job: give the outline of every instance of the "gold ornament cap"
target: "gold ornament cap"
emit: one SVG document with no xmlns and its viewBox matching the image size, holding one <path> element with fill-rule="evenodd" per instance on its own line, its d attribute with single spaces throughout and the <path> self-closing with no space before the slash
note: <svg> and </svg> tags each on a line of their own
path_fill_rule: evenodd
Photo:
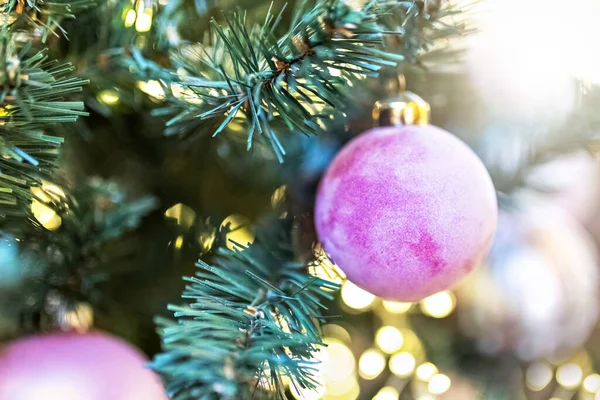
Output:
<svg viewBox="0 0 600 400">
<path fill-rule="evenodd" d="M 428 125 L 430 121 L 430 113 L 431 109 L 429 104 L 419 96 L 414 93 L 405 90 L 405 83 L 404 76 L 400 75 L 397 80 L 388 81 L 387 93 L 399 93 L 396 95 L 375 103 L 372 114 L 375 127 L 393 126 L 414 125 Z"/>
</svg>

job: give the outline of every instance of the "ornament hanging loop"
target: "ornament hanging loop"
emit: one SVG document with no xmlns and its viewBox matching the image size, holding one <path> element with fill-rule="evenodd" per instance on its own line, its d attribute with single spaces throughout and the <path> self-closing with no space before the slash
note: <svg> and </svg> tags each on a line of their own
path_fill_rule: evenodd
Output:
<svg viewBox="0 0 600 400">
<path fill-rule="evenodd" d="M 406 90 L 406 81 L 403 74 L 399 74 L 396 79 L 390 79 L 385 84 L 389 97 L 383 100 L 377 101 L 374 106 L 372 114 L 374 125 L 375 127 L 392 126 L 417 125 L 428 125 L 430 120 L 430 104 L 417 95 Z"/>
</svg>

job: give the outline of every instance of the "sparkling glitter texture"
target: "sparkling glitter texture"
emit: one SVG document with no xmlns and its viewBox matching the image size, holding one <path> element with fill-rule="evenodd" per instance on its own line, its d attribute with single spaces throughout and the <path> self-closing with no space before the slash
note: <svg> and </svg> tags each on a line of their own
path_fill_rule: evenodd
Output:
<svg viewBox="0 0 600 400">
<path fill-rule="evenodd" d="M 364 289 L 385 299 L 408 302 L 418 300 L 452 286 L 481 262 L 490 246 L 497 223 L 497 202 L 493 185 L 483 164 L 470 148 L 448 132 L 433 126 L 405 126 L 373 129 L 354 139 L 339 153 L 330 166 L 320 184 L 315 207 L 315 224 L 320 239 L 325 249 L 350 280 Z"/>
<path fill-rule="evenodd" d="M 39 335 L 19 340 L 8 345 L 0 351 L 0 399 L 21 400 L 43 399 L 48 400 L 129 400 L 135 399 L 152 400 L 168 400 L 159 378 L 143 365 L 148 361 L 139 351 L 121 340 L 99 332 L 86 334 L 66 333 Z"/>
</svg>

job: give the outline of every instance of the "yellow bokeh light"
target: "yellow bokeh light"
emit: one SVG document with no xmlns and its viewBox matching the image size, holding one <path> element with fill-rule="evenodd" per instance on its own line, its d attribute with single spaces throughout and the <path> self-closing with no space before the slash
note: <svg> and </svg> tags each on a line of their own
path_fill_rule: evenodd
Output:
<svg viewBox="0 0 600 400">
<path fill-rule="evenodd" d="M 66 328 L 73 329 L 80 333 L 84 333 L 88 331 L 93 324 L 93 310 L 90 304 L 86 303 L 78 303 L 74 309 L 69 311 L 65 314 L 63 318 L 62 325 Z"/>
<path fill-rule="evenodd" d="M 449 377 L 443 374 L 435 374 L 431 379 L 428 384 L 428 391 L 435 395 L 440 395 L 444 393 L 450 389 L 451 385 L 451 381 Z"/>
<path fill-rule="evenodd" d="M 226 218 L 222 223 L 220 229 L 221 232 L 225 233 L 225 238 L 226 246 L 231 250 L 241 251 L 250 246 L 255 241 L 255 235 L 250 222 L 245 216 L 234 214 Z"/>
<path fill-rule="evenodd" d="M 366 379 L 373 379 L 377 377 L 385 369 L 386 361 L 384 355 L 380 351 L 376 349 L 369 349 L 362 354 L 359 360 L 359 370 L 360 376 Z"/>
<path fill-rule="evenodd" d="M 539 391 L 545 388 L 549 384 L 552 379 L 553 373 L 551 366 L 545 362 L 537 362 L 532 364 L 527 368 L 525 376 L 526 382 L 528 388 L 535 391 Z"/>
<path fill-rule="evenodd" d="M 382 303 L 385 310 L 391 313 L 398 314 L 407 312 L 412 307 L 412 303 L 395 302 L 389 301 L 383 301 Z"/>
<path fill-rule="evenodd" d="M 424 299 L 421 303 L 421 309 L 423 313 L 429 316 L 436 318 L 443 318 L 447 316 L 454 310 L 456 302 L 455 296 L 450 292 L 444 291 L 435 294 Z"/>
<path fill-rule="evenodd" d="M 407 352 L 402 352 L 394 354 L 390 359 L 389 366 L 391 372 L 400 377 L 407 377 L 411 375 L 415 370 L 416 362 L 415 357 L 411 354 Z"/>
<path fill-rule="evenodd" d="M 328 381 L 342 381 L 353 375 L 355 371 L 355 359 L 351 350 L 341 341 L 333 338 L 327 338 L 323 341 L 328 346 L 320 350 L 327 354 L 325 355 L 323 362 L 323 374 L 327 382 Z"/>
<path fill-rule="evenodd" d="M 556 379 L 559 384 L 564 387 L 568 389 L 573 389 L 579 386 L 582 380 L 583 376 L 583 372 L 580 366 L 576 364 L 570 363 L 559 367 L 556 373 Z"/>
<path fill-rule="evenodd" d="M 313 251 L 315 259 L 309 264 L 309 273 L 314 276 L 339 284 L 343 283 L 345 276 L 338 266 L 331 261 L 320 243 L 313 246 Z M 327 291 L 333 291 L 333 289 L 323 289 Z"/>
<path fill-rule="evenodd" d="M 373 398 L 373 400 L 397 400 L 399 396 L 400 395 L 398 390 L 393 387 L 389 386 L 386 386 L 381 389 Z"/>
<path fill-rule="evenodd" d="M 62 224 L 62 218 L 57 214 L 55 210 L 45 203 L 60 200 L 65 195 L 63 190 L 57 186 L 52 184 L 43 184 L 42 187 L 34 187 L 30 189 L 35 197 L 34 197 L 31 204 L 30 209 L 37 221 L 46 229 L 52 231 L 57 230 Z"/>
<path fill-rule="evenodd" d="M 583 388 L 587 391 L 593 393 L 597 393 L 600 389 L 600 375 L 595 373 L 586 377 L 583 382 Z"/>
<path fill-rule="evenodd" d="M 384 326 L 378 330 L 375 340 L 378 347 L 385 353 L 392 354 L 398 351 L 402 347 L 404 340 L 402 333 L 396 328 L 391 326 Z"/>
<path fill-rule="evenodd" d="M 135 11 L 136 10 L 130 9 L 126 14 L 124 21 L 125 21 L 125 27 L 129 27 L 133 26 L 136 20 L 137 15 Z"/>
<path fill-rule="evenodd" d="M 138 14 L 135 23 L 135 27 L 136 31 L 141 32 L 139 33 L 147 32 L 151 29 L 153 12 L 152 8 L 145 8 L 142 12 Z"/>
<path fill-rule="evenodd" d="M 298 385 L 290 385 L 290 390 L 295 399 L 302 400 L 321 400 L 325 394 L 326 388 L 324 384 L 318 383 L 316 388 L 312 389 L 301 387 Z"/>
<path fill-rule="evenodd" d="M 147 94 L 151 97 L 156 100 L 161 100 L 165 99 L 165 91 L 160 82 L 156 80 L 151 80 L 149 81 L 141 81 L 137 83 L 138 88 L 142 91 Z"/>
<path fill-rule="evenodd" d="M 189 229 L 193 224 L 196 218 L 196 214 L 193 209 L 181 203 L 179 203 L 174 205 L 168 209 L 164 213 L 165 217 L 172 218 L 176 220 L 177 224 L 181 226 L 185 229 Z"/>
<path fill-rule="evenodd" d="M 427 382 L 429 382 L 434 375 L 438 373 L 438 368 L 433 364 L 429 362 L 426 362 L 422 364 L 416 369 L 416 376 L 421 380 Z"/>
<path fill-rule="evenodd" d="M 101 103 L 103 103 L 107 105 L 114 105 L 118 103 L 119 101 L 119 94 L 116 90 L 110 89 L 99 91 L 96 97 L 96 99 Z"/>
<path fill-rule="evenodd" d="M 325 395 L 321 398 L 324 400 L 355 400 L 360 393 L 360 388 L 357 379 L 353 376 L 349 376 L 348 378 L 342 381 L 327 381 L 326 386 L 326 390 Z"/>
<path fill-rule="evenodd" d="M 174 247 L 177 249 L 181 249 L 183 246 L 184 241 L 184 237 L 181 235 L 177 237 L 174 243 Z"/>
<path fill-rule="evenodd" d="M 351 282 L 347 280 L 343 285 L 341 291 L 341 297 L 344 303 L 349 307 L 356 310 L 366 310 L 371 306 L 375 299 L 374 295 L 360 288 Z"/>
</svg>

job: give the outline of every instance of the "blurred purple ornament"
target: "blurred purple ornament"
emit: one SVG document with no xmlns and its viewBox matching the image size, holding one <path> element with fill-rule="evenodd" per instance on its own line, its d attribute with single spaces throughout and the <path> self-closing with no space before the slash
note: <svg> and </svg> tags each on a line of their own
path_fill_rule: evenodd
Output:
<svg viewBox="0 0 600 400">
<path fill-rule="evenodd" d="M 578 348 L 587 340 L 598 320 L 599 278 L 597 253 L 591 237 L 573 218 L 560 209 L 547 202 L 529 196 L 521 198 L 527 203 L 517 211 L 501 213 L 497 232 L 487 265 L 471 276 L 458 291 L 459 317 L 463 331 L 468 335 L 476 338 L 481 352 L 491 354 L 509 350 L 524 360 L 531 360 L 544 357 L 565 357 Z"/>
<path fill-rule="evenodd" d="M 13 400 L 31 400 L 35 399 L 56 400 L 129 400 L 135 399 L 152 400 L 168 400 L 160 380 L 151 370 L 145 368 L 146 359 L 141 352 L 118 338 L 99 332 L 85 334 L 63 333 L 39 335 L 21 339 L 11 343 L 0 351 L 0 399 Z"/>
<path fill-rule="evenodd" d="M 336 157 L 321 181 L 315 207 L 315 223 L 319 238 L 331 258 L 347 275 L 348 279 L 369 292 L 389 300 L 415 301 L 451 287 L 482 261 L 490 246 L 497 221 L 497 203 L 493 184 L 483 164 L 471 149 L 451 134 L 439 128 L 429 125 L 373 129 L 351 141 Z"/>
</svg>

